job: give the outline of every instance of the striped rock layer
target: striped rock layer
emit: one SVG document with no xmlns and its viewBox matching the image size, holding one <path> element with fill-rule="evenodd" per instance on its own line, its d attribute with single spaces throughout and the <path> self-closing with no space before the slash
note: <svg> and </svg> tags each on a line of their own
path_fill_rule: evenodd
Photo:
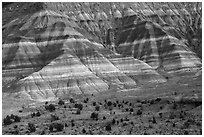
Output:
<svg viewBox="0 0 204 137">
<path fill-rule="evenodd" d="M 51 100 L 69 93 L 82 94 L 82 93 L 87 94 L 97 93 L 107 91 L 110 89 L 111 85 L 117 85 L 118 90 L 123 90 L 137 87 L 137 83 L 144 83 L 148 82 L 155 83 L 165 82 L 167 80 L 160 75 L 150 66 L 142 61 L 135 59 L 132 57 L 124 57 L 111 51 L 100 44 L 89 40 L 76 29 L 80 30 L 77 24 L 72 21 L 68 16 L 48 10 L 43 10 L 31 15 L 15 19 L 5 26 L 4 27 L 4 32 L 6 33 L 6 37 L 3 41 L 2 57 L 3 79 L 3 92 L 12 92 L 15 96 L 23 99 L 38 100 L 40 101 L 45 100 Z"/>
<path fill-rule="evenodd" d="M 161 68 L 170 73 L 184 72 L 188 71 L 193 72 L 197 71 L 202 65 L 201 60 L 197 57 L 195 53 L 190 50 L 184 43 L 183 40 L 177 38 L 172 35 L 174 33 L 170 33 L 157 24 L 153 23 L 149 21 L 144 21 L 134 25 L 124 28 L 123 29 L 118 39 L 119 39 L 117 50 L 118 52 L 124 56 L 133 57 L 137 59 L 141 60 L 145 62 L 155 69 Z"/>
</svg>

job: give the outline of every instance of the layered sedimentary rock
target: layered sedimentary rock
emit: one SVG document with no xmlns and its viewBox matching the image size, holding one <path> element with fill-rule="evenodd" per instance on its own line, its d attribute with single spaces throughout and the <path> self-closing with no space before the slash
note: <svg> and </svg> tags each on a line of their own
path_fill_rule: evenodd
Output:
<svg viewBox="0 0 204 137">
<path fill-rule="evenodd" d="M 2 52 L 3 60 L 3 87 L 4 92 L 12 91 L 17 96 L 21 98 L 37 100 L 51 100 L 69 93 L 79 94 L 83 93 L 87 94 L 108 91 L 111 84 L 120 85 L 120 90 L 124 89 L 135 88 L 139 82 L 163 82 L 167 81 L 147 64 L 134 58 L 126 58 L 107 49 L 101 44 L 97 43 L 86 38 L 86 35 L 82 34 L 78 31 L 80 29 L 76 23 L 70 18 L 67 15 L 48 10 L 42 10 L 31 15 L 16 19 L 4 26 L 4 32 L 7 36 L 3 41 L 3 48 Z M 17 28 L 13 32 L 11 28 Z"/>
<path fill-rule="evenodd" d="M 201 60 L 197 57 L 195 53 L 190 50 L 184 43 L 183 41 L 171 35 L 164 29 L 160 26 L 159 25 L 149 21 L 145 21 L 139 23 L 135 25 L 128 26 L 124 28 L 123 29 L 118 39 L 119 39 L 117 50 L 118 52 L 124 56 L 131 56 L 135 58 L 143 61 L 150 65 L 151 67 L 155 69 L 162 68 L 167 72 L 175 73 L 176 72 L 192 71 L 193 72 L 200 68 L 202 64 L 201 65 Z"/>
</svg>

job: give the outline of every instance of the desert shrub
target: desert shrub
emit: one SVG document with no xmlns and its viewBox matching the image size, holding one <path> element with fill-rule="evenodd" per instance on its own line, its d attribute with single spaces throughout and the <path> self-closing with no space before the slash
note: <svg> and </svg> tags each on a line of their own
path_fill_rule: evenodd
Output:
<svg viewBox="0 0 204 137">
<path fill-rule="evenodd" d="M 94 112 L 92 112 L 90 118 L 93 119 L 98 120 L 98 113 Z"/>
<path fill-rule="evenodd" d="M 173 109 L 177 109 L 178 106 L 177 103 L 174 102 L 172 108 Z"/>
<path fill-rule="evenodd" d="M 55 105 L 51 104 L 47 106 L 45 106 L 45 109 L 51 112 L 55 111 L 56 107 L 55 109 Z"/>
<path fill-rule="evenodd" d="M 63 131 L 64 125 L 60 123 L 56 123 L 55 126 L 56 130 L 59 131 Z"/>
<path fill-rule="evenodd" d="M 142 115 L 142 110 L 141 109 L 137 110 L 137 114 L 136 112 L 137 115 Z"/>
<path fill-rule="evenodd" d="M 75 100 L 72 98 L 70 98 L 70 103 L 75 103 Z"/>
<path fill-rule="evenodd" d="M 32 123 L 28 123 L 28 128 L 29 132 L 35 132 L 36 130 L 36 128 L 34 124 Z"/>
<path fill-rule="evenodd" d="M 83 104 L 77 104 L 76 102 L 75 107 L 75 108 L 79 108 L 77 109 L 81 110 L 83 109 Z"/>
<path fill-rule="evenodd" d="M 81 114 L 81 110 L 79 108 L 76 110 L 76 114 L 79 115 Z"/>
<path fill-rule="evenodd" d="M 59 100 L 58 105 L 64 105 L 65 103 L 63 100 Z"/>
<path fill-rule="evenodd" d="M 45 104 L 46 105 L 49 103 L 46 101 Z"/>
<path fill-rule="evenodd" d="M 84 103 L 87 103 L 86 99 L 85 101 L 84 99 Z"/>
<path fill-rule="evenodd" d="M 175 127 L 176 125 L 174 122 L 172 126 Z"/>
<path fill-rule="evenodd" d="M 53 127 L 52 123 L 50 126 L 49 124 L 49 128 L 50 132 L 53 132 L 54 127 Z"/>
<path fill-rule="evenodd" d="M 112 129 L 110 124 L 108 124 L 107 126 L 106 124 L 105 130 L 107 131 L 111 131 Z"/>
<path fill-rule="evenodd" d="M 118 106 L 117 105 L 114 101 L 113 106 L 114 107 Z"/>
<path fill-rule="evenodd" d="M 59 120 L 59 117 L 55 115 L 51 114 L 50 117 L 51 115 L 51 121 L 54 121 Z"/>
<path fill-rule="evenodd" d="M 73 118 L 71 121 L 71 126 L 74 127 L 75 125 Z"/>
<path fill-rule="evenodd" d="M 32 114 L 31 112 L 31 116 L 32 118 L 35 117 L 35 116 L 36 115 L 34 111 Z"/>
<path fill-rule="evenodd" d="M 153 116 L 152 123 L 156 124 L 157 122 L 156 123 L 156 118 L 154 117 Z"/>
<path fill-rule="evenodd" d="M 160 119 L 161 117 L 162 119 L 163 113 L 160 112 L 159 115 Z"/>
<path fill-rule="evenodd" d="M 38 117 L 42 116 L 40 115 L 42 114 L 38 111 L 35 115 Z"/>
<path fill-rule="evenodd" d="M 174 119 L 175 117 L 176 116 L 172 113 L 170 113 L 169 118 L 170 119 Z"/>
<path fill-rule="evenodd" d="M 49 126 L 49 127 L 50 132 L 57 131 L 55 132 L 63 131 L 64 127 L 64 125 L 60 123 L 51 123 Z"/>
<path fill-rule="evenodd" d="M 93 106 L 96 106 L 96 102 L 93 102 Z"/>
<path fill-rule="evenodd" d="M 189 135 L 189 131 L 185 130 L 184 133 L 184 135 Z"/>
<path fill-rule="evenodd" d="M 3 119 L 3 123 L 4 125 L 8 125 L 12 124 L 12 119 L 11 121 L 10 117 L 7 117 Z"/>
<path fill-rule="evenodd" d="M 5 125 L 9 125 L 13 123 L 14 122 L 20 122 L 21 118 L 19 116 L 11 114 L 9 117 L 9 115 L 5 116 L 7 117 L 3 119 L 3 124 Z"/>
<path fill-rule="evenodd" d="M 86 131 L 83 127 L 82 132 L 84 135 L 86 132 Z"/>
<path fill-rule="evenodd" d="M 113 126 L 116 122 L 116 121 L 113 117 L 111 124 L 112 123 Z"/>
<path fill-rule="evenodd" d="M 108 106 L 111 106 L 112 104 L 111 100 L 110 102 L 109 100 L 107 103 Z"/>
<path fill-rule="evenodd" d="M 20 122 L 21 118 L 19 116 L 11 114 L 10 118 L 8 115 L 8 119 L 9 117 L 12 121 L 16 122 Z"/>
<path fill-rule="evenodd" d="M 99 111 L 100 110 L 100 106 L 97 105 L 95 108 L 95 111 Z"/>
</svg>

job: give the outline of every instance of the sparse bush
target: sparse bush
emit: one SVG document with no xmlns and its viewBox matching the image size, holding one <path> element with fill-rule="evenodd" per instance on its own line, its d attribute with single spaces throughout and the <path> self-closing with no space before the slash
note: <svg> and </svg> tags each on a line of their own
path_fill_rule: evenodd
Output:
<svg viewBox="0 0 204 137">
<path fill-rule="evenodd" d="M 114 101 L 113 106 L 114 107 L 118 106 L 117 105 Z"/>
<path fill-rule="evenodd" d="M 77 109 L 82 110 L 83 109 L 83 105 L 81 104 L 77 104 L 76 102 L 75 107 L 75 108 L 79 108 Z"/>
<path fill-rule="evenodd" d="M 9 115 L 5 116 L 7 117 L 3 119 L 3 124 L 5 125 L 9 125 L 13 123 L 14 122 L 20 122 L 21 118 L 19 116 L 11 114 L 9 117 Z"/>
<path fill-rule="evenodd" d="M 173 107 L 173 109 L 177 109 L 177 105 L 178 107 L 177 103 L 174 102 L 173 105 L 172 109 Z"/>
<path fill-rule="evenodd" d="M 184 135 L 189 135 L 189 131 L 185 130 L 184 133 Z"/>
<path fill-rule="evenodd" d="M 156 123 L 156 118 L 154 117 L 153 116 L 152 123 L 156 124 L 157 122 Z"/>
<path fill-rule="evenodd" d="M 155 102 L 160 102 L 161 100 L 161 98 L 157 98 L 156 97 Z"/>
<path fill-rule="evenodd" d="M 96 106 L 96 102 L 93 102 L 93 106 Z"/>
<path fill-rule="evenodd" d="M 98 120 L 98 113 L 94 112 L 92 112 L 90 118 L 97 120 Z"/>
<path fill-rule="evenodd" d="M 58 105 L 64 105 L 65 103 L 63 100 L 59 100 Z"/>
<path fill-rule="evenodd" d="M 170 119 L 174 119 L 175 117 L 176 116 L 172 113 L 170 113 L 169 118 Z"/>
<path fill-rule="evenodd" d="M 116 121 L 113 117 L 112 124 L 113 126 L 116 122 Z"/>
<path fill-rule="evenodd" d="M 3 119 L 3 123 L 4 125 L 8 125 L 12 124 L 12 120 L 9 118 L 7 117 Z"/>
<path fill-rule="evenodd" d="M 59 117 L 55 115 L 51 114 L 51 121 L 54 121 L 59 120 Z"/>
<path fill-rule="evenodd" d="M 70 98 L 70 103 L 75 103 L 75 100 L 72 98 Z"/>
<path fill-rule="evenodd" d="M 161 112 L 160 111 L 159 116 L 161 119 L 163 114 Z"/>
<path fill-rule="evenodd" d="M 139 109 L 136 114 L 138 115 L 142 115 L 142 111 L 143 110 Z"/>
<path fill-rule="evenodd" d="M 31 112 L 31 116 L 32 118 L 35 117 L 35 116 L 36 115 L 34 111 L 32 114 Z"/>
<path fill-rule="evenodd" d="M 106 124 L 105 130 L 107 131 L 111 131 L 112 129 L 111 130 L 111 125 L 109 123 L 107 126 Z"/>
<path fill-rule="evenodd" d="M 64 125 L 60 123 L 53 123 L 49 125 L 49 128 L 50 132 L 57 131 L 55 132 L 63 131 L 64 127 Z"/>
<path fill-rule="evenodd" d="M 54 127 L 53 127 L 52 123 L 50 126 L 49 124 L 49 128 L 50 132 L 53 132 Z"/>
<path fill-rule="evenodd" d="M 15 116 L 14 118 L 14 122 L 20 122 L 21 118 L 19 116 Z"/>
<path fill-rule="evenodd" d="M 99 111 L 100 110 L 100 106 L 96 106 L 95 109 L 95 111 Z"/>
<path fill-rule="evenodd" d="M 81 110 L 79 108 L 76 110 L 76 114 L 79 115 L 81 114 Z"/>
<path fill-rule="evenodd" d="M 111 106 L 112 104 L 111 100 L 110 102 L 109 100 L 107 103 L 108 106 Z"/>
<path fill-rule="evenodd" d="M 40 115 L 42 114 L 38 111 L 35 115 L 38 117 L 42 116 Z"/>
<path fill-rule="evenodd" d="M 74 127 L 75 125 L 73 118 L 71 121 L 71 126 Z"/>
<path fill-rule="evenodd" d="M 32 123 L 28 123 L 28 128 L 29 132 L 35 132 L 36 130 L 36 128 L 34 124 Z"/>
<path fill-rule="evenodd" d="M 56 107 L 55 109 L 55 105 L 51 104 L 47 106 L 45 106 L 45 109 L 51 112 L 55 111 Z"/>
<path fill-rule="evenodd" d="M 60 123 L 56 123 L 55 126 L 56 130 L 59 131 L 63 131 L 64 125 Z"/>
<path fill-rule="evenodd" d="M 86 132 L 86 131 L 83 127 L 82 132 L 84 135 Z"/>
</svg>

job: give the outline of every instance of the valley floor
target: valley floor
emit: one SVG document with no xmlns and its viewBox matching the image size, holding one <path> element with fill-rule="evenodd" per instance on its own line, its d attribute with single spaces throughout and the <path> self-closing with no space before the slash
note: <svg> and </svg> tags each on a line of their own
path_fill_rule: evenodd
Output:
<svg viewBox="0 0 204 137">
<path fill-rule="evenodd" d="M 124 92 L 112 92 L 100 93 L 96 95 L 71 95 L 75 102 L 76 103 L 70 103 L 70 96 L 64 97 L 62 100 L 66 103 L 62 105 L 58 105 L 58 101 L 48 102 L 48 104 L 55 104 L 56 111 L 51 112 L 45 109 L 45 103 L 25 102 L 18 102 L 18 100 L 11 100 L 7 97 L 3 98 L 3 118 L 11 114 L 17 115 L 21 117 L 20 122 L 14 122 L 9 125 L 3 125 L 2 134 L 54 134 L 58 135 L 63 134 L 111 134 L 115 135 L 128 134 L 140 135 L 147 134 L 175 134 L 183 135 L 181 134 L 202 134 L 202 77 L 183 76 L 178 78 L 170 79 L 167 83 L 155 85 L 138 85 L 138 89 L 134 89 Z M 75 104 L 83 104 L 83 108 L 78 115 Z M 54 126 L 56 123 L 63 125 L 61 129 Z M 38 112 L 41 114 L 38 116 L 31 116 L 31 114 Z M 99 115 L 91 118 L 93 112 Z M 96 106 L 99 106 L 99 111 L 96 111 Z M 34 125 L 29 127 L 28 123 Z M 51 127 L 55 127 L 52 131 Z M 25 105 L 22 109 L 23 103 Z M 34 127 L 33 131 L 31 127 Z"/>
</svg>

